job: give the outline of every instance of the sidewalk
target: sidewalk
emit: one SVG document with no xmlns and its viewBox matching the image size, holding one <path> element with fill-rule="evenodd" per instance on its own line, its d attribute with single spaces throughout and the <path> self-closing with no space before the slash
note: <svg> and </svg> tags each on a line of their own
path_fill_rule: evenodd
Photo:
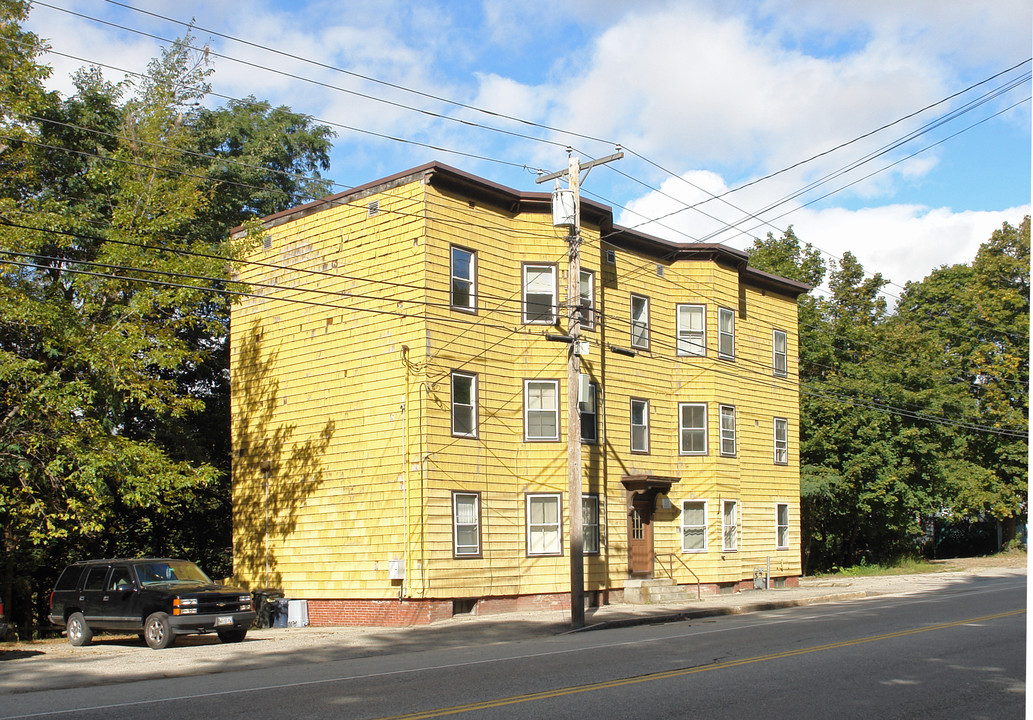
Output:
<svg viewBox="0 0 1033 720">
<path fill-rule="evenodd" d="M 0 695 L 48 689 L 78 687 L 161 677 L 202 675 L 210 673 L 275 667 L 283 663 L 312 663 L 516 641 L 571 632 L 569 611 L 523 612 L 481 616 L 460 616 L 430 625 L 399 628 L 369 627 L 316 627 L 252 630 L 243 644 L 223 644 L 213 636 L 181 636 L 170 650 L 151 651 L 134 636 L 99 636 L 89 647 L 73 648 L 64 639 L 0 646 Z M 737 594 L 703 596 L 702 600 L 668 605 L 638 605 L 616 604 L 587 610 L 584 632 L 599 629 L 700 618 L 861 599 L 866 597 L 928 592 L 959 584 L 985 582 L 993 578 L 1026 578 L 1026 567 L 991 567 L 972 570 L 909 575 L 827 579 L 805 577 L 798 588 L 745 591 Z"/>
</svg>

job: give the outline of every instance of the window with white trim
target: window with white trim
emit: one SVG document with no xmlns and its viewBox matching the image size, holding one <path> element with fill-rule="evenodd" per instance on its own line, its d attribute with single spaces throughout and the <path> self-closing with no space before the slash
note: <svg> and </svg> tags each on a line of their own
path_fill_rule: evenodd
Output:
<svg viewBox="0 0 1033 720">
<path fill-rule="evenodd" d="M 649 401 L 644 399 L 634 399 L 630 399 L 630 433 L 631 437 L 630 448 L 632 452 L 649 453 Z"/>
<path fill-rule="evenodd" d="M 735 407 L 728 405 L 720 405 L 720 449 L 721 455 L 728 456 L 736 456 L 736 424 Z"/>
<path fill-rule="evenodd" d="M 722 550 L 729 552 L 737 550 L 738 532 L 738 505 L 737 501 L 731 500 L 725 500 L 722 504 Z"/>
<path fill-rule="evenodd" d="M 527 494 L 526 499 L 526 521 L 527 555 L 562 555 L 560 499 L 560 494 Z"/>
<path fill-rule="evenodd" d="M 777 377 L 785 377 L 787 374 L 787 335 L 785 331 L 777 330 L 773 330 L 773 374 Z"/>
<path fill-rule="evenodd" d="M 473 313 L 476 309 L 475 275 L 476 271 L 476 256 L 474 252 L 460 247 L 452 246 L 450 250 L 451 284 L 451 308 Z"/>
<path fill-rule="evenodd" d="M 559 440 L 559 406 L 558 402 L 559 384 L 557 380 L 525 380 L 524 424 L 526 440 Z"/>
<path fill-rule="evenodd" d="M 579 302 L 581 327 L 585 329 L 594 329 L 595 325 L 595 307 L 594 303 L 595 291 L 595 275 L 592 271 L 586 270 L 580 270 L 580 297 Z"/>
<path fill-rule="evenodd" d="M 735 319 L 735 311 L 725 308 L 719 308 L 718 313 L 718 354 L 721 359 L 735 359 L 735 335 L 734 331 Z"/>
<path fill-rule="evenodd" d="M 453 551 L 455 557 L 479 557 L 481 553 L 480 522 L 480 493 L 453 492 L 452 496 L 453 506 Z"/>
<path fill-rule="evenodd" d="M 583 553 L 588 554 L 599 554 L 601 546 L 600 503 L 598 495 L 592 494 L 582 496 L 583 534 Z"/>
<path fill-rule="evenodd" d="M 783 465 L 788 463 L 788 428 L 787 419 L 783 418 L 774 418 L 773 424 L 774 446 L 774 463 Z"/>
<path fill-rule="evenodd" d="M 588 388 L 588 397 L 583 400 L 579 403 L 579 407 L 581 419 L 581 442 L 587 444 L 597 444 L 599 439 L 598 388 L 597 383 L 589 383 Z"/>
<path fill-rule="evenodd" d="M 789 507 L 787 503 L 778 503 L 776 506 L 776 533 L 777 537 L 776 541 L 778 549 L 785 549 L 789 547 Z"/>
<path fill-rule="evenodd" d="M 706 356 L 706 338 L 705 305 L 677 305 L 677 356 Z"/>
<path fill-rule="evenodd" d="M 679 453 L 685 455 L 704 455 L 708 453 L 707 425 L 707 405 L 703 403 L 679 403 Z"/>
<path fill-rule="evenodd" d="M 638 349 L 648 349 L 650 343 L 649 320 L 649 299 L 643 296 L 631 295 L 631 346 Z"/>
<path fill-rule="evenodd" d="M 684 500 L 682 510 L 682 552 L 706 552 L 708 547 L 707 514 L 707 502 L 703 500 Z"/>
<path fill-rule="evenodd" d="M 451 415 L 452 423 L 452 435 L 462 437 L 477 437 L 477 376 L 473 374 L 454 372 L 451 375 L 452 411 Z"/>
<path fill-rule="evenodd" d="M 546 324 L 550 325 L 556 323 L 557 290 L 556 267 L 552 265 L 537 265 L 529 264 L 523 266 L 523 322 L 530 324 Z"/>
</svg>

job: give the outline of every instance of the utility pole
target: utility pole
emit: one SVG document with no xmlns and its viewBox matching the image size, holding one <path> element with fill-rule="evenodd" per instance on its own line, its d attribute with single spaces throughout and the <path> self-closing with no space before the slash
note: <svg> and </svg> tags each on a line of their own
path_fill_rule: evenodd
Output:
<svg viewBox="0 0 1033 720">
<path fill-rule="evenodd" d="M 568 169 L 537 177 L 536 182 L 540 183 L 566 176 L 574 199 L 573 221 L 568 237 L 567 305 L 568 315 L 568 343 L 567 414 L 568 418 L 567 439 L 568 489 L 571 624 L 574 630 L 585 626 L 584 601 L 583 504 L 581 421 L 579 390 L 581 372 L 580 353 L 581 320 L 580 251 L 581 238 L 580 199 L 581 170 L 588 172 L 592 167 L 619 159 L 624 156 L 618 145 L 618 153 L 582 164 L 568 147 Z"/>
</svg>

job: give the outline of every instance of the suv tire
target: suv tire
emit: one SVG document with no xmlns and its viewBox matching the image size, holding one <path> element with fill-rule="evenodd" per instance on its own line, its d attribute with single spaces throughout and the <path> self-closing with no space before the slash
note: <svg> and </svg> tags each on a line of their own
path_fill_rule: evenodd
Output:
<svg viewBox="0 0 1033 720">
<path fill-rule="evenodd" d="M 84 616 L 79 612 L 74 612 L 68 619 L 66 625 L 67 636 L 70 644 L 73 646 L 84 646 L 90 644 L 92 640 L 93 633 L 86 622 Z"/>
<path fill-rule="evenodd" d="M 172 645 L 175 640 L 175 635 L 173 631 L 167 614 L 163 612 L 157 612 L 150 615 L 146 620 L 144 626 L 144 638 L 146 643 L 150 648 L 158 650 L 167 648 Z"/>
<path fill-rule="evenodd" d="M 237 643 L 241 642 L 245 639 L 247 632 L 247 627 L 242 627 L 240 628 L 234 628 L 226 630 L 222 630 L 217 632 L 219 639 L 224 643 Z"/>
</svg>

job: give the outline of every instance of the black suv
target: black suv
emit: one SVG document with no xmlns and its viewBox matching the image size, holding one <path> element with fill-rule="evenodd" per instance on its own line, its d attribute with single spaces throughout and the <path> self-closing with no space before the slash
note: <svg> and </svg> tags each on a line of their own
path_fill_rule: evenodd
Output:
<svg viewBox="0 0 1033 720">
<path fill-rule="evenodd" d="M 216 632 L 222 642 L 242 642 L 255 617 L 251 595 L 244 589 L 215 584 L 192 562 L 176 559 L 139 558 L 135 559 L 96 560 L 75 563 L 64 570 L 51 594 L 49 619 L 53 624 L 65 626 L 70 644 L 77 646 L 89 644 L 95 631 L 105 630 L 137 632 L 151 648 L 162 649 L 171 645 L 179 634 Z"/>
</svg>

